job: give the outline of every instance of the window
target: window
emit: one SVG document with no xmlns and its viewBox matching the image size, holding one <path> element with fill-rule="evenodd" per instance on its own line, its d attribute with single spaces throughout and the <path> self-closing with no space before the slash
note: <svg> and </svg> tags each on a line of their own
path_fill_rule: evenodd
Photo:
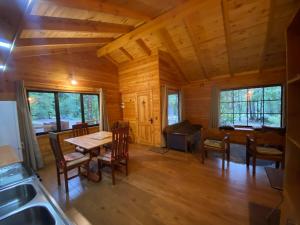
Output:
<svg viewBox="0 0 300 225">
<path fill-rule="evenodd" d="M 171 125 L 179 122 L 179 94 L 178 92 L 170 91 L 168 94 L 168 125 Z"/>
<path fill-rule="evenodd" d="M 72 129 L 72 125 L 84 122 L 88 123 L 90 125 L 95 125 L 99 124 L 99 96 L 96 94 L 68 93 L 64 92 L 52 92 L 32 91 L 28 91 L 28 99 L 33 122 L 33 126 L 37 134 L 46 133 L 50 131 L 61 131 L 65 130 Z"/>
<path fill-rule="evenodd" d="M 228 125 L 237 125 L 246 126 L 261 127 L 262 125 L 274 127 L 281 127 L 282 121 L 282 86 L 272 86 L 270 87 L 261 87 L 221 91 L 220 96 L 220 113 L 219 122 L 221 126 Z"/>
</svg>

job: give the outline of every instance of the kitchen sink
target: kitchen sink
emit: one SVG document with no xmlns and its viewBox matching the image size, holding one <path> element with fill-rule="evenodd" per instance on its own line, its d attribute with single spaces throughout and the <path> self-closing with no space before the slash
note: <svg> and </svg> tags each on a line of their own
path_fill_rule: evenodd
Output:
<svg viewBox="0 0 300 225">
<path fill-rule="evenodd" d="M 32 185 L 28 184 L 22 184 L 24 185 L 19 185 L 9 189 L 0 192 L 0 217 L 21 207 L 31 201 L 36 195 L 37 194 L 35 189 Z"/>
<path fill-rule="evenodd" d="M 35 206 L 33 207 L 27 208 L 2 220 L 0 220 L 0 225 L 50 225 L 56 225 L 55 220 L 50 212 L 46 207 L 42 206 Z"/>
</svg>

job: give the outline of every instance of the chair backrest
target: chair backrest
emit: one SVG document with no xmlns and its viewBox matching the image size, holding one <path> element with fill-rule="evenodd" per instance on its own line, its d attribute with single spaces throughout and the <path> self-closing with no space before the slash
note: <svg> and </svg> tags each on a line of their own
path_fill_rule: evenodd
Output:
<svg viewBox="0 0 300 225">
<path fill-rule="evenodd" d="M 122 128 L 129 127 L 129 122 L 128 121 L 124 121 L 121 120 L 114 122 L 111 128 L 112 130 L 118 128 Z"/>
<path fill-rule="evenodd" d="M 218 128 L 202 128 L 201 131 L 201 136 L 203 140 L 207 139 L 222 140 L 223 140 L 226 134 L 227 133 L 223 130 L 219 130 Z"/>
<path fill-rule="evenodd" d="M 112 153 L 111 151 L 112 156 L 112 160 L 120 160 L 128 157 L 128 147 L 129 131 L 129 127 L 126 127 L 122 128 L 116 128 L 112 130 Z"/>
<path fill-rule="evenodd" d="M 74 137 L 81 136 L 89 134 L 88 125 L 87 123 L 82 123 L 73 125 L 72 126 L 73 135 Z"/>
<path fill-rule="evenodd" d="M 255 146 L 273 146 L 278 148 L 282 150 L 284 150 L 285 146 L 285 135 L 282 135 L 277 132 L 271 131 L 262 132 L 260 131 L 256 131 L 254 134 L 250 135 L 247 136 L 247 146 L 253 150 L 255 149 Z"/>
<path fill-rule="evenodd" d="M 64 156 L 62 152 L 59 140 L 59 134 L 57 133 L 49 132 L 49 139 L 50 143 L 55 159 L 57 165 L 60 166 L 65 165 L 65 161 Z"/>
</svg>

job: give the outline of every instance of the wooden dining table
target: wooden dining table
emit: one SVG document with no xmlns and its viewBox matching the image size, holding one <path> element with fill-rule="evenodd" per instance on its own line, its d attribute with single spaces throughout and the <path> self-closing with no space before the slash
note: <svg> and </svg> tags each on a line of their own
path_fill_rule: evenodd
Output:
<svg viewBox="0 0 300 225">
<path fill-rule="evenodd" d="M 78 146 L 87 150 L 88 151 L 98 148 L 104 145 L 112 142 L 112 134 L 111 132 L 103 131 L 102 131 L 90 134 L 71 138 L 65 139 L 64 140 L 64 141 L 76 146 Z M 101 172 L 96 170 L 98 167 L 92 162 L 90 166 L 90 172 L 89 179 L 93 181 L 98 182 L 101 180 Z"/>
</svg>

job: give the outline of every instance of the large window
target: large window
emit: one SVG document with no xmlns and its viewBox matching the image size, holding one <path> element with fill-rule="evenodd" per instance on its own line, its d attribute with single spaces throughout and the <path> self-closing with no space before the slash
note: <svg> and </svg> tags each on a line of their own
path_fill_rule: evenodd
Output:
<svg viewBox="0 0 300 225">
<path fill-rule="evenodd" d="M 168 96 L 168 125 L 171 125 L 179 122 L 179 92 L 169 91 Z"/>
<path fill-rule="evenodd" d="M 72 125 L 84 122 L 88 123 L 90 125 L 95 125 L 99 124 L 99 96 L 96 94 L 68 93 L 64 92 L 54 92 L 28 91 L 28 98 L 30 109 L 32 116 L 33 126 L 37 134 L 44 133 L 51 131 L 62 131 L 72 129 Z"/>
<path fill-rule="evenodd" d="M 221 91 L 220 96 L 220 113 L 219 122 L 221 126 L 228 125 L 238 125 L 245 126 L 260 127 L 264 125 L 274 127 L 281 127 L 282 123 L 282 86 L 272 86 L 270 87 L 263 87 L 240 89 L 231 90 L 227 90 Z"/>
</svg>

